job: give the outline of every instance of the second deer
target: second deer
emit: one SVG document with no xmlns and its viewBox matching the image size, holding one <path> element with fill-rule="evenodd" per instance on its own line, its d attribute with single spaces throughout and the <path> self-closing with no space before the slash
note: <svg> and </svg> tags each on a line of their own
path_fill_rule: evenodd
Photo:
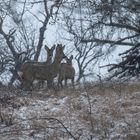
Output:
<svg viewBox="0 0 140 140">
<path fill-rule="evenodd" d="M 73 56 L 72 54 L 70 58 L 66 57 L 66 63 L 61 63 L 61 66 L 59 72 L 58 83 L 58 87 L 60 84 L 62 89 L 63 87 L 62 81 L 64 80 L 65 82 L 65 86 L 67 86 L 67 80 L 70 79 L 71 79 L 71 82 L 74 89 L 74 84 L 75 70 L 73 66 L 72 67 L 72 62 Z"/>
<path fill-rule="evenodd" d="M 49 49 L 48 46 L 45 45 L 45 49 L 47 52 L 47 58 L 46 62 L 42 62 L 41 64 L 46 64 L 44 63 L 48 64 L 52 64 L 52 61 L 53 53 L 55 49 L 55 45 L 51 46 L 53 47 Z M 41 80 L 38 82 L 39 88 L 43 88 L 44 82 L 44 80 Z M 40 63 L 39 61 L 38 65 Z"/>
</svg>

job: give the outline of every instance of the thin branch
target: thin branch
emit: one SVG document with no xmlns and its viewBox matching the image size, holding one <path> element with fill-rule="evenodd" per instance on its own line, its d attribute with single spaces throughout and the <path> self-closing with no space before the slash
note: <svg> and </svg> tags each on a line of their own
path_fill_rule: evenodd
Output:
<svg viewBox="0 0 140 140">
<path fill-rule="evenodd" d="M 114 40 L 105 40 L 94 38 L 92 39 L 82 39 L 81 42 L 84 43 L 94 42 L 98 43 L 107 44 L 113 44 L 117 45 L 130 46 L 134 46 L 134 44 L 133 43 L 123 42 L 118 42 Z"/>
<path fill-rule="evenodd" d="M 77 140 L 75 137 L 67 128 L 59 119 L 46 117 L 42 117 L 38 118 L 34 117 L 33 118 L 25 119 L 21 119 L 23 120 L 13 125 L 17 125 L 22 123 L 22 122 L 34 120 L 45 120 L 52 121 L 50 120 L 56 121 L 60 124 L 62 125 L 62 126 L 71 137 L 75 140 Z M 3 129 L 7 127 L 8 126 L 5 126 L 1 128 L 3 128 Z M 13 132 L 17 131 L 18 130 L 13 130 Z M 55 128 L 53 127 L 47 127 L 50 128 Z M 10 131 L 4 131 L 7 132 L 12 132 Z M 26 129 L 25 128 L 25 130 L 26 130 Z"/>
</svg>

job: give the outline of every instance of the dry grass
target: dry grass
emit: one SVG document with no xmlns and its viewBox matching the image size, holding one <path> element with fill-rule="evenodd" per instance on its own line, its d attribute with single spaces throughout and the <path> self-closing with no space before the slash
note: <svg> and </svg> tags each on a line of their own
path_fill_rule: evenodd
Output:
<svg viewBox="0 0 140 140">
<path fill-rule="evenodd" d="M 140 112 L 140 101 L 139 103 L 140 95 L 140 88 L 139 83 L 130 83 L 132 84 L 124 83 L 106 83 L 102 85 L 98 84 L 90 84 L 89 83 L 81 87 L 74 90 L 72 88 L 68 88 L 61 90 L 51 90 L 33 91 L 28 96 L 23 96 L 20 90 L 8 89 L 0 88 L 1 96 L 1 110 L 0 113 L 1 121 L 0 125 L 4 124 L 8 126 L 14 126 L 18 121 L 18 126 L 16 126 L 16 130 L 19 127 L 21 138 L 25 133 L 27 136 L 27 140 L 31 137 L 34 137 L 40 139 L 43 135 L 44 139 L 53 140 L 62 138 L 66 140 L 69 140 L 71 137 L 62 126 L 56 121 L 51 121 L 43 119 L 35 120 L 37 119 L 28 120 L 29 118 L 44 117 L 53 117 L 59 119 L 70 131 L 78 140 L 88 139 L 92 138 L 96 136 L 98 140 L 99 139 L 109 139 L 111 136 L 112 130 L 115 134 L 112 139 L 119 139 L 126 140 L 124 139 L 132 140 L 134 137 L 136 140 L 140 138 L 140 129 L 136 128 L 140 125 L 140 118 L 139 120 Z M 8 113 L 7 109 L 9 106 L 14 109 L 12 122 L 11 125 L 7 119 Z M 5 99 L 6 105 L 2 103 Z M 22 122 L 23 118 L 27 121 Z M 28 131 L 23 132 L 24 129 Z M 7 94 L 8 96 L 2 96 Z M 3 97 L 8 97 L 4 99 Z M 29 125 L 24 125 L 27 123 Z M 132 120 L 130 119 L 135 118 Z"/>
</svg>

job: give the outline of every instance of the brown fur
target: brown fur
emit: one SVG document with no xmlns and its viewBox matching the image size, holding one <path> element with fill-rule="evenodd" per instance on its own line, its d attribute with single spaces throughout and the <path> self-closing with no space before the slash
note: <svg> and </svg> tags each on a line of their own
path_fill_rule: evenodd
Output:
<svg viewBox="0 0 140 140">
<path fill-rule="evenodd" d="M 22 72 L 22 76 L 23 86 L 27 88 L 28 90 L 31 87 L 34 80 L 47 80 L 47 83 L 49 88 L 52 87 L 53 80 L 57 75 L 58 74 L 61 61 L 65 56 L 63 52 L 64 48 L 65 47 L 61 45 L 63 44 L 58 44 L 56 48 L 56 52 L 54 62 L 51 64 L 42 64 L 36 63 L 38 64 L 24 64 L 23 63 L 23 67 L 25 67 L 24 65 L 26 65 L 26 70 L 21 68 L 23 73 Z"/>
<path fill-rule="evenodd" d="M 71 81 L 74 89 L 74 82 L 75 70 L 73 66 L 72 67 L 72 62 L 73 56 L 72 56 L 69 58 L 66 57 L 66 63 L 61 63 L 61 66 L 59 72 L 58 83 L 58 87 L 60 84 L 62 88 L 63 86 L 62 81 L 65 80 L 65 86 L 67 86 L 67 80 L 70 79 L 71 79 Z"/>
<path fill-rule="evenodd" d="M 55 46 L 54 44 L 50 50 L 45 44 L 45 49 L 47 53 L 47 58 L 46 62 L 42 62 L 32 61 L 28 61 L 23 64 L 20 70 L 22 72 L 28 70 L 28 67 L 32 67 L 28 65 L 40 65 L 44 64 L 42 65 L 47 64 L 51 64 L 52 62 L 53 53 L 55 48 Z M 38 84 L 38 88 L 43 87 L 44 81 L 43 80 L 39 80 Z M 22 74 L 20 77 L 22 78 Z"/>
</svg>

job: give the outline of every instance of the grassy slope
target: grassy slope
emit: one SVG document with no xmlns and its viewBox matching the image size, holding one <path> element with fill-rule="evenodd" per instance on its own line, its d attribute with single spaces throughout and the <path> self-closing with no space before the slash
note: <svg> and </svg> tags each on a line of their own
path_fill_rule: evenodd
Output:
<svg viewBox="0 0 140 140">
<path fill-rule="evenodd" d="M 82 140 L 94 139 L 97 140 L 101 139 L 112 140 L 116 140 L 120 139 L 125 140 L 136 140 L 140 139 L 140 84 L 136 83 L 126 84 L 107 83 L 102 85 L 96 84 L 85 84 L 83 88 L 79 86 L 75 91 L 70 88 L 60 91 L 54 90 L 48 91 L 44 90 L 40 91 L 34 91 L 26 96 L 22 96 L 22 91 L 10 88 L 10 89 L 1 86 L 0 91 L 1 96 L 0 103 L 1 104 L 0 113 L 1 120 L 0 127 L 0 140 L 9 140 L 13 138 L 17 139 L 30 140 L 38 139 L 39 140 L 43 139 L 50 140 L 69 140 L 73 139 Z"/>
</svg>

